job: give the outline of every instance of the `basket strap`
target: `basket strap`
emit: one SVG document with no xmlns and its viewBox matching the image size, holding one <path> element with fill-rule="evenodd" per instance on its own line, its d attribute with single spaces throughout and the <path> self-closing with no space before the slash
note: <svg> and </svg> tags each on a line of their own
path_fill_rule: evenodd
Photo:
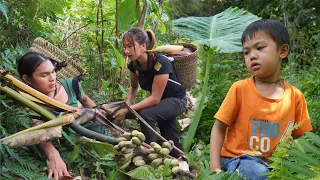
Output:
<svg viewBox="0 0 320 180">
<path fill-rule="evenodd" d="M 169 78 L 168 81 L 169 81 L 176 84 L 181 86 L 181 84 L 180 83 Z"/>
<path fill-rule="evenodd" d="M 77 100 L 80 100 L 81 97 L 80 96 L 79 82 L 77 77 L 74 77 L 72 80 L 72 87 L 74 92 L 75 92 Z"/>
<path fill-rule="evenodd" d="M 169 81 L 178 85 L 182 86 L 180 83 L 169 78 L 168 77 L 168 81 Z M 152 54 L 154 62 L 157 58 L 155 54 L 153 52 Z M 169 57 L 167 57 L 171 63 L 172 63 L 174 59 Z M 173 66 L 172 67 L 173 69 Z"/>
</svg>

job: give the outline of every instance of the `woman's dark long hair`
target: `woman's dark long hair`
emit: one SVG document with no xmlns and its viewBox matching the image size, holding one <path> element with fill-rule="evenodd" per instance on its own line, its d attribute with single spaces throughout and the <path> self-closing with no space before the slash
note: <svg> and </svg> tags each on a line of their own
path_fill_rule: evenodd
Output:
<svg viewBox="0 0 320 180">
<path fill-rule="evenodd" d="M 29 52 L 20 58 L 20 59 L 18 63 L 18 71 L 20 76 L 22 77 L 24 74 L 28 76 L 28 77 L 32 77 L 32 75 L 35 71 L 38 66 L 42 63 L 48 60 L 51 61 L 54 66 L 56 71 L 60 70 L 61 68 L 66 66 L 67 64 L 66 62 L 62 62 L 60 63 L 53 59 L 48 57 L 43 54 L 36 52 Z"/>
</svg>

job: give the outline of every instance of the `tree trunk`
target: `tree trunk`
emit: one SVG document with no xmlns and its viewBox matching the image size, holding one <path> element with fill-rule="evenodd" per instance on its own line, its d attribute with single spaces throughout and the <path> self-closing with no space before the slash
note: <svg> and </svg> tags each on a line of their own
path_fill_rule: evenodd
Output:
<svg viewBox="0 0 320 180">
<path fill-rule="evenodd" d="M 148 4 L 146 0 L 144 0 L 144 3 L 142 11 L 140 15 L 139 22 L 138 20 L 137 27 L 144 28 L 145 21 L 146 17 L 147 10 L 148 8 Z"/>
<path fill-rule="evenodd" d="M 100 44 L 99 39 L 99 29 L 98 31 L 99 23 L 99 15 L 100 11 L 102 11 L 102 0 L 99 0 L 98 9 L 97 7 L 96 22 L 96 42 L 98 47 L 99 63 L 99 70 L 97 86 L 98 91 L 101 91 L 102 85 L 102 80 L 104 72 L 103 59 L 102 52 L 103 54 L 103 44 Z M 103 36 L 102 34 L 101 42 L 103 42 Z M 103 21 L 101 23 L 103 26 Z M 100 18 L 103 19 L 102 17 Z M 102 16 L 102 12 L 101 13 Z M 103 34 L 103 31 L 102 32 Z"/>
</svg>

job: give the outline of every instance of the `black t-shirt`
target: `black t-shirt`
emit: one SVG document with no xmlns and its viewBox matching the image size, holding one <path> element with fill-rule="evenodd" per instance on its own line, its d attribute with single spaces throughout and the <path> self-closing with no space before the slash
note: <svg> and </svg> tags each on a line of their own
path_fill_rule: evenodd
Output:
<svg viewBox="0 0 320 180">
<path fill-rule="evenodd" d="M 171 97 L 184 98 L 186 94 L 186 92 L 185 88 L 178 84 L 180 82 L 179 81 L 173 68 L 171 63 L 166 56 L 159 54 L 152 54 L 148 56 L 148 68 L 145 70 L 142 69 L 138 61 L 136 61 L 138 60 L 132 61 L 128 64 L 128 68 L 131 72 L 135 73 L 138 79 L 140 86 L 143 90 L 152 91 L 152 87 L 154 76 L 164 74 L 169 74 L 169 79 L 167 83 L 161 99 L 168 98 L 166 97 Z"/>
</svg>

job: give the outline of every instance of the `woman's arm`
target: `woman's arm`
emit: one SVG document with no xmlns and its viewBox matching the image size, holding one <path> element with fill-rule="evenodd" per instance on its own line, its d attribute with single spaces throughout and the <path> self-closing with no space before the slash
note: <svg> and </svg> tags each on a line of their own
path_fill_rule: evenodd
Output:
<svg viewBox="0 0 320 180">
<path fill-rule="evenodd" d="M 96 106 L 96 105 L 92 99 L 88 97 L 85 93 L 83 93 L 83 97 L 81 101 L 80 102 L 83 106 L 88 108 Z"/>
<path fill-rule="evenodd" d="M 139 110 L 158 104 L 160 101 L 167 83 L 169 76 L 169 74 L 163 74 L 155 76 L 153 82 L 152 87 L 152 91 L 151 96 L 148 97 L 140 102 L 136 104 L 132 105 L 136 96 L 139 83 L 137 78 L 134 73 L 131 72 L 130 77 L 131 82 L 131 86 L 129 92 L 128 97 L 126 102 L 131 105 L 130 107 L 134 110 L 138 111 Z M 113 117 L 117 120 L 119 120 L 123 119 L 128 112 L 129 112 L 127 108 L 120 109 L 122 110 L 117 111 Z"/>
<path fill-rule="evenodd" d="M 132 72 L 130 72 L 130 85 L 131 85 L 129 90 L 127 99 L 126 100 L 127 104 L 131 105 L 134 104 L 134 101 L 136 97 L 138 91 L 139 83 L 138 79 L 134 73 Z"/>
<path fill-rule="evenodd" d="M 165 88 L 169 77 L 169 74 L 160 74 L 162 75 L 158 75 L 154 76 L 154 78 L 152 86 L 152 92 L 150 96 L 138 103 L 131 106 L 132 109 L 137 111 L 148 107 L 153 106 L 159 103 L 163 94 Z"/>
<path fill-rule="evenodd" d="M 222 171 L 221 170 L 220 162 L 221 152 L 222 147 L 226 131 L 227 127 L 228 126 L 224 123 L 218 120 L 217 119 L 215 123 L 213 126 L 210 139 L 210 166 L 211 170 L 218 172 Z"/>
<path fill-rule="evenodd" d="M 48 176 L 50 179 L 53 175 L 54 179 L 55 180 L 57 180 L 64 176 L 70 176 L 69 172 L 68 172 L 66 164 L 64 162 L 60 156 L 59 152 L 56 149 L 53 145 L 52 142 L 43 142 L 38 145 L 40 145 L 40 149 L 43 151 L 47 158 L 49 162 Z"/>
</svg>

